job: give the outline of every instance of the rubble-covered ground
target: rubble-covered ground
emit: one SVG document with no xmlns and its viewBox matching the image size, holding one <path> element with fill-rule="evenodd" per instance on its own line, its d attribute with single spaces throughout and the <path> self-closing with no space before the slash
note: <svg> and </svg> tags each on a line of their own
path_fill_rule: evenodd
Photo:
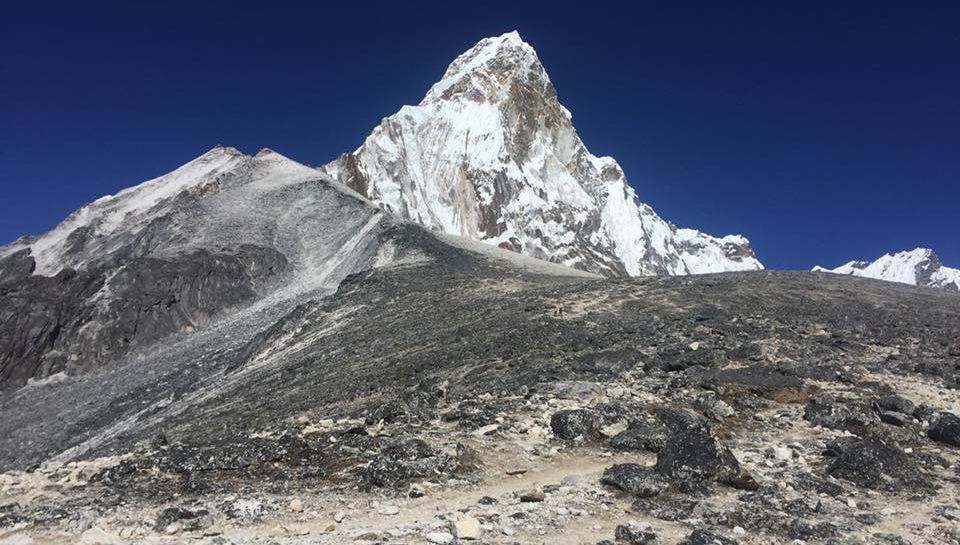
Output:
<svg viewBox="0 0 960 545">
<path fill-rule="evenodd" d="M 418 257 L 349 277 L 332 296 L 302 303 L 272 327 L 222 340 L 165 347 L 86 374 L 29 386 L 0 399 L 0 544 L 59 543 L 338 544 L 342 543 L 639 544 L 959 544 L 960 534 L 960 300 L 957 294 L 827 274 L 762 272 L 663 278 L 597 279 L 559 275 L 447 245 L 417 229 L 392 239 Z"/>
</svg>

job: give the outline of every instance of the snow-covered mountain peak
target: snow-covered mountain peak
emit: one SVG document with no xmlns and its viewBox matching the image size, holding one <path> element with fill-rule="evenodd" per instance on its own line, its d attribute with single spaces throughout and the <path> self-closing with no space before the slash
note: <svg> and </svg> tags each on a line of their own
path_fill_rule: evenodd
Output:
<svg viewBox="0 0 960 545">
<path fill-rule="evenodd" d="M 501 99 L 515 82 L 530 86 L 535 90 L 542 91 L 550 87 L 550 82 L 533 48 L 521 39 L 516 30 L 500 36 L 485 38 L 470 49 L 456 58 L 448 67 L 441 80 L 432 86 L 425 96 L 421 104 L 439 100 L 464 99 L 479 101 L 485 100 L 494 101 Z"/>
<path fill-rule="evenodd" d="M 762 268 L 744 237 L 716 238 L 692 229 L 679 229 L 656 214 L 651 207 L 641 202 L 614 158 L 593 156 L 583 144 L 535 51 L 515 32 L 484 39 L 455 59 L 418 106 L 406 106 L 380 123 L 354 153 L 346 154 L 322 168 L 324 172 L 402 218 L 413 220 L 435 230 L 462 236 L 546 260 L 610 275 L 685 274 Z"/>
<path fill-rule="evenodd" d="M 813 271 L 838 273 L 921 286 L 934 287 L 960 291 L 960 270 L 944 266 L 935 252 L 926 248 L 917 248 L 913 250 L 884 255 L 873 261 L 852 261 L 833 269 L 816 266 Z"/>
</svg>

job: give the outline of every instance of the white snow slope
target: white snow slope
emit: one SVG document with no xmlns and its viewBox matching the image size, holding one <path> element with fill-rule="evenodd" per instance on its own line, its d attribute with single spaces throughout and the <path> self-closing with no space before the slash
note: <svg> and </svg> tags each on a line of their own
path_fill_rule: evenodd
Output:
<svg viewBox="0 0 960 545">
<path fill-rule="evenodd" d="M 753 253 L 746 238 L 736 235 L 717 238 L 692 229 L 678 229 L 639 201 L 614 158 L 593 156 L 582 143 L 533 48 L 513 32 L 483 40 L 455 60 L 417 106 L 405 106 L 377 126 L 358 150 L 322 167 L 323 171 L 397 215 L 442 232 L 463 236 L 554 262 L 609 275 L 688 274 L 764 268 Z"/>
<path fill-rule="evenodd" d="M 905 251 L 894 254 L 886 254 L 872 262 L 862 261 L 852 261 L 833 269 L 828 269 L 818 266 L 814 267 L 813 271 L 829 272 L 922 286 L 956 290 L 960 290 L 960 269 L 943 266 L 936 254 L 930 249 L 918 248 L 911 251 Z"/>
</svg>

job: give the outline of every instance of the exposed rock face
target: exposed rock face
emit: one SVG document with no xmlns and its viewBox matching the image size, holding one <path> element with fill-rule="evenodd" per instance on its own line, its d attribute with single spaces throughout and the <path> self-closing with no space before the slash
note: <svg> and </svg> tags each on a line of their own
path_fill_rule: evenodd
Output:
<svg viewBox="0 0 960 545">
<path fill-rule="evenodd" d="M 873 261 L 852 261 L 833 269 L 828 269 L 818 266 L 812 271 L 837 273 L 921 286 L 938 288 L 954 291 L 960 291 L 960 269 L 952 268 L 944 266 L 935 252 L 929 249 L 919 248 L 913 250 L 884 255 Z"/>
<path fill-rule="evenodd" d="M 744 237 L 736 235 L 716 238 L 694 230 L 676 228 L 638 200 L 614 158 L 593 156 L 579 139 L 568 111 L 558 102 L 556 92 L 534 50 L 514 32 L 483 40 L 455 60 L 418 106 L 406 106 L 376 127 L 359 149 L 323 167 L 324 171 L 398 216 L 416 221 L 431 229 L 471 238 L 536 257 L 607 275 L 687 274 L 763 268 Z"/>
<path fill-rule="evenodd" d="M 78 271 L 64 269 L 54 276 L 23 276 L 16 282 L 0 283 L 0 324 L 0 385 L 19 385 L 32 378 L 43 378 L 62 371 L 76 372 L 115 358 L 138 346 L 148 346 L 173 333 L 191 331 L 208 323 L 209 319 L 225 309 L 252 302 L 258 295 L 258 290 L 269 278 L 286 272 L 287 262 L 283 255 L 273 249 L 243 245 L 227 252 L 215 254 L 202 250 L 162 258 L 138 257 L 121 263 L 106 261 L 95 268 Z M 0 262 L 19 258 L 17 253 Z"/>
<path fill-rule="evenodd" d="M 164 176 L 98 200 L 74 212 L 49 233 L 0 247 L 0 390 L 60 372 L 87 370 L 109 363 L 132 349 L 145 349 L 170 335 L 200 329 L 238 308 L 255 303 L 270 309 L 283 300 L 288 310 L 298 296 L 332 292 L 343 277 L 374 264 L 391 262 L 397 250 L 379 247 L 378 235 L 390 222 L 379 209 L 350 190 L 325 180 L 314 170 L 266 149 L 251 157 L 230 148 L 218 147 Z"/>
</svg>

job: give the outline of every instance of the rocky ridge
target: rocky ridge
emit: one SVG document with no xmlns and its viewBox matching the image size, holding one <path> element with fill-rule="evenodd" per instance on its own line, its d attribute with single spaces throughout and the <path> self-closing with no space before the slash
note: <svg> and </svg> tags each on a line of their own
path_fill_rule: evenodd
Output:
<svg viewBox="0 0 960 545">
<path fill-rule="evenodd" d="M 818 266 L 812 269 L 816 272 L 829 272 L 928 287 L 938 288 L 953 291 L 960 291 L 960 269 L 952 268 L 944 266 L 935 252 L 929 249 L 918 248 L 913 250 L 884 255 L 873 261 L 852 261 L 833 269 L 828 269 Z"/>
</svg>

